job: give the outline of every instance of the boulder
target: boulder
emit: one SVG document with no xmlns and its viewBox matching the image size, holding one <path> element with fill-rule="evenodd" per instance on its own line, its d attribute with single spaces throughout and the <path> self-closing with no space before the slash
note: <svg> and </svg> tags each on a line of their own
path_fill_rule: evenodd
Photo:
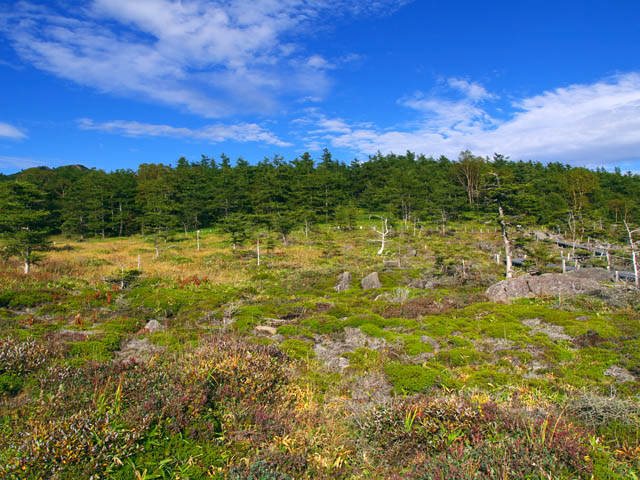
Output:
<svg viewBox="0 0 640 480">
<path fill-rule="evenodd" d="M 143 329 L 145 333 L 155 333 L 159 331 L 161 331 L 165 329 L 165 327 L 156 320 L 154 319 L 153 319 L 148 322 L 147 323 Z"/>
<path fill-rule="evenodd" d="M 556 297 L 559 295 L 564 297 L 568 297 L 597 291 L 601 289 L 600 284 L 595 280 L 588 278 L 582 278 L 565 274 L 544 274 L 539 276 L 525 275 L 510 279 L 504 280 L 488 288 L 486 294 L 490 301 L 504 303 L 508 303 L 513 299 L 546 296 Z"/>
<path fill-rule="evenodd" d="M 148 338 L 140 339 L 135 338 L 130 340 L 122 345 L 120 351 L 115 352 L 114 358 L 114 362 L 116 362 L 145 361 L 165 350 L 164 348 L 151 343 Z"/>
<path fill-rule="evenodd" d="M 361 285 L 363 289 L 374 289 L 381 288 L 382 286 L 377 272 L 373 272 L 365 277 L 361 280 Z"/>
<path fill-rule="evenodd" d="M 542 240 L 551 239 L 552 237 L 552 235 L 544 231 L 540 230 L 536 230 L 535 232 L 534 230 L 534 236 L 536 239 L 537 240 Z"/>
<path fill-rule="evenodd" d="M 607 269 L 601 268 L 582 268 L 570 271 L 567 275 L 576 278 L 590 279 L 594 280 L 598 282 L 609 282 L 613 280 L 613 273 Z"/>
<path fill-rule="evenodd" d="M 630 382 L 635 381 L 635 377 L 625 368 L 614 365 L 606 370 L 604 374 L 606 376 L 612 377 L 615 381 L 619 383 Z"/>
<path fill-rule="evenodd" d="M 352 276 L 350 272 L 346 271 L 338 276 L 338 283 L 334 287 L 335 291 L 339 292 L 347 290 L 350 288 L 352 281 Z"/>
<path fill-rule="evenodd" d="M 411 288 L 422 289 L 430 289 L 434 287 L 434 283 L 435 283 L 433 279 L 428 279 L 424 278 L 426 279 L 416 279 L 411 281 L 407 286 Z"/>
</svg>

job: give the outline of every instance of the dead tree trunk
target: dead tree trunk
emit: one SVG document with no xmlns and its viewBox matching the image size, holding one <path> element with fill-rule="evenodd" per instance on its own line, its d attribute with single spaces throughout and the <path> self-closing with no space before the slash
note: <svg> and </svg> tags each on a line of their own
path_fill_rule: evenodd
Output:
<svg viewBox="0 0 640 480">
<path fill-rule="evenodd" d="M 260 237 L 258 234 L 257 241 L 257 265 L 260 266 L 261 257 L 260 246 Z"/>
<path fill-rule="evenodd" d="M 377 255 L 382 255 L 385 249 L 386 239 L 390 231 L 388 227 L 388 219 L 385 217 L 379 217 L 382 221 L 382 229 L 380 230 L 373 226 L 373 230 L 381 236 L 381 247 L 377 253 Z"/>
<path fill-rule="evenodd" d="M 637 255 L 636 247 L 635 243 L 633 239 L 633 234 L 634 234 L 640 231 L 640 229 L 631 230 L 625 218 L 624 224 L 628 233 L 629 241 L 631 249 L 632 256 L 632 260 L 634 272 L 634 282 L 636 286 L 640 286 L 640 280 L 638 268 Z"/>
<path fill-rule="evenodd" d="M 506 222 L 503 209 L 501 205 L 498 206 L 499 216 L 499 222 L 501 226 L 503 241 L 505 250 L 506 272 L 506 278 L 508 279 L 513 277 L 512 257 L 508 226 Z"/>
</svg>

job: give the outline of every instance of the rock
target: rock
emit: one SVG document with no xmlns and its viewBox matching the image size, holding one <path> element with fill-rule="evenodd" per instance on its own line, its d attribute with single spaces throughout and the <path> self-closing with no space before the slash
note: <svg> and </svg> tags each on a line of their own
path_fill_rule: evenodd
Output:
<svg viewBox="0 0 640 480">
<path fill-rule="evenodd" d="M 540 319 L 536 318 L 532 319 L 526 319 L 522 321 L 523 324 L 531 328 L 530 335 L 534 335 L 538 333 L 542 333 L 546 335 L 553 340 L 564 341 L 568 341 L 572 340 L 572 337 L 564 333 L 564 327 L 561 326 L 542 323 Z"/>
<path fill-rule="evenodd" d="M 163 351 L 164 348 L 153 344 L 146 338 L 142 339 L 133 339 L 129 341 L 122 346 L 120 351 L 115 352 L 115 356 L 114 361 L 119 361 L 126 362 L 134 360 L 145 360 Z"/>
<path fill-rule="evenodd" d="M 146 333 L 155 333 L 159 331 L 161 331 L 165 329 L 165 327 L 156 320 L 152 319 L 146 324 L 143 330 Z"/>
<path fill-rule="evenodd" d="M 382 286 L 377 272 L 373 272 L 365 277 L 361 280 L 361 285 L 363 289 L 374 289 L 381 288 Z"/>
<path fill-rule="evenodd" d="M 254 328 L 254 332 L 257 334 L 265 334 L 271 336 L 275 335 L 277 332 L 276 328 L 270 326 L 260 325 Z"/>
<path fill-rule="evenodd" d="M 552 273 L 538 276 L 526 275 L 504 280 L 488 288 L 486 294 L 490 301 L 505 303 L 509 303 L 511 299 L 524 298 L 529 298 L 541 296 L 549 296 L 556 297 L 559 295 L 565 297 L 594 292 L 601 290 L 600 284 L 595 280 L 588 278 L 581 278 L 565 274 L 550 274 Z"/>
<path fill-rule="evenodd" d="M 614 378 L 616 382 L 621 383 L 635 381 L 635 378 L 627 369 L 613 365 L 605 371 L 604 375 Z"/>
<path fill-rule="evenodd" d="M 606 341 L 599 334 L 599 333 L 593 330 L 588 330 L 587 332 L 574 338 L 574 342 L 577 346 L 584 347 L 593 347 L 598 345 Z"/>
<path fill-rule="evenodd" d="M 421 289 L 432 289 L 434 286 L 434 281 L 431 279 L 418 279 L 411 281 L 408 285 L 408 287 L 412 288 Z"/>
<path fill-rule="evenodd" d="M 330 369 L 342 371 L 349 365 L 348 359 L 343 356 L 346 353 L 352 352 L 360 348 L 367 348 L 373 350 L 380 350 L 385 347 L 386 341 L 381 338 L 375 338 L 369 337 L 361 332 L 359 328 L 346 327 L 344 330 L 344 335 L 343 339 L 332 339 L 326 338 L 320 343 L 316 343 L 314 348 L 317 358 L 325 363 Z M 317 341 L 323 337 L 315 337 Z"/>
<path fill-rule="evenodd" d="M 606 269 L 602 268 L 580 268 L 580 269 L 569 271 L 567 275 L 575 278 L 590 279 L 594 280 L 598 282 L 609 282 L 613 280 L 613 276 L 612 272 Z"/>
<path fill-rule="evenodd" d="M 409 247 L 407 250 L 407 251 L 403 256 L 408 258 L 409 257 L 413 257 L 417 256 L 417 251 L 415 248 Z"/>
<path fill-rule="evenodd" d="M 334 286 L 335 291 L 339 292 L 347 290 L 350 288 L 352 281 L 352 276 L 350 272 L 345 271 L 338 276 L 338 283 Z"/>
<path fill-rule="evenodd" d="M 351 393 L 351 409 L 357 412 L 364 413 L 368 405 L 378 405 L 387 402 L 391 397 L 392 387 L 383 373 L 377 372 L 372 372 L 365 375 L 358 375 L 349 386 Z"/>
<path fill-rule="evenodd" d="M 487 338 L 479 345 L 482 351 L 489 353 L 494 353 L 514 349 L 516 344 L 512 341 L 504 338 Z"/>
<path fill-rule="evenodd" d="M 575 318 L 576 321 L 585 321 L 590 319 L 590 317 L 588 316 L 580 316 Z"/>
<path fill-rule="evenodd" d="M 544 240 L 552 238 L 552 236 L 548 233 L 540 230 L 536 230 L 535 232 L 534 230 L 534 236 L 536 239 L 537 240 Z"/>
</svg>

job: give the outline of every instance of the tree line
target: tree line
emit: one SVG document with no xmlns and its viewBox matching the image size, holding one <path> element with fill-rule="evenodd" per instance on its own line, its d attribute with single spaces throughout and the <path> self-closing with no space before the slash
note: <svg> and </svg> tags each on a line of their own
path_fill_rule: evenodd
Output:
<svg viewBox="0 0 640 480">
<path fill-rule="evenodd" d="M 288 162 L 279 155 L 252 164 L 239 157 L 234 163 L 224 154 L 218 159 L 205 156 L 192 163 L 181 157 L 174 166 L 161 163 L 143 163 L 135 170 L 117 170 L 109 172 L 77 166 L 29 169 L 13 175 L 0 176 L 0 229 L 5 240 L 3 251 L 5 256 L 14 253 L 7 239 L 32 232 L 63 233 L 83 238 L 92 236 L 115 237 L 136 234 L 151 234 L 160 239 L 175 230 L 189 231 L 218 226 L 232 235 L 235 241 L 241 241 L 247 224 L 259 225 L 282 236 L 283 242 L 294 228 L 308 229 L 316 223 L 332 223 L 347 229 L 352 228 L 358 211 L 373 212 L 407 224 L 437 223 L 444 230 L 447 221 L 460 216 L 495 214 L 498 202 L 504 215 L 526 222 L 558 228 L 586 228 L 639 220 L 640 176 L 630 172 L 594 170 L 555 163 L 513 161 L 499 154 L 491 158 L 475 156 L 469 151 L 462 152 L 457 159 L 427 157 L 409 152 L 403 155 L 373 155 L 365 162 L 353 161 L 349 164 L 336 160 L 326 148 L 319 159 L 313 159 L 308 152 Z M 25 225 L 28 221 L 30 211 L 34 225 Z"/>
</svg>

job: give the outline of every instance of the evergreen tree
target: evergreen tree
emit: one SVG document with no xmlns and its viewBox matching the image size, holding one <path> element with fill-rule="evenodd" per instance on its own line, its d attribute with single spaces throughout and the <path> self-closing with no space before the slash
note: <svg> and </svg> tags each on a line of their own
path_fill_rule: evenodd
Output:
<svg viewBox="0 0 640 480">
<path fill-rule="evenodd" d="M 51 212 L 47 209 L 46 196 L 38 187 L 26 182 L 10 182 L 0 185 L 0 225 L 0 240 L 3 244 L 4 256 L 18 256 L 24 263 L 24 273 L 28 274 L 32 265 L 38 262 L 43 256 L 38 253 L 48 249 L 49 245 L 47 237 L 50 232 L 48 222 Z"/>
</svg>

